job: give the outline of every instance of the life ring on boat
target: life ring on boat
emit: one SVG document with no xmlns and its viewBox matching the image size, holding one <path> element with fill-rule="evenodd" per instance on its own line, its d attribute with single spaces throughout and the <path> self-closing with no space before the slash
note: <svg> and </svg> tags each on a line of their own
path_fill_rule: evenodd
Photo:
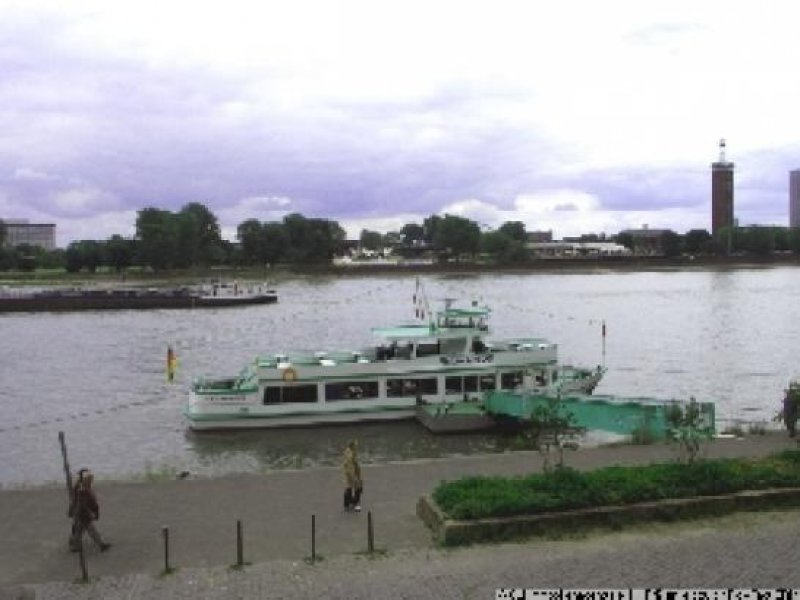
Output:
<svg viewBox="0 0 800 600">
<path fill-rule="evenodd" d="M 297 378 L 297 373 L 295 369 L 291 367 L 289 367 L 284 370 L 282 377 L 284 381 L 289 382 L 295 381 Z"/>
</svg>

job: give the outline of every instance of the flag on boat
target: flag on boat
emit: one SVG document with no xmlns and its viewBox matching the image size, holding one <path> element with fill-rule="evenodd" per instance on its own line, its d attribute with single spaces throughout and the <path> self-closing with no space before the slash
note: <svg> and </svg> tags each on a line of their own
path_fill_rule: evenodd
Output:
<svg viewBox="0 0 800 600">
<path fill-rule="evenodd" d="M 419 319 L 424 320 L 425 316 L 424 304 L 424 300 L 420 282 L 417 277 L 415 291 L 413 297 L 415 308 L 415 316 Z"/>
<path fill-rule="evenodd" d="M 177 366 L 177 358 L 171 346 L 169 346 L 167 352 L 167 377 L 169 382 L 173 381 L 175 373 Z"/>
</svg>

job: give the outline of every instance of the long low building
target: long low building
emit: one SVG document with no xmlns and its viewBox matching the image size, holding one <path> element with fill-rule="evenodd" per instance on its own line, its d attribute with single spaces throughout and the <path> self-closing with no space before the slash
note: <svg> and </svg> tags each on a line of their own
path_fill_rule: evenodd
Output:
<svg viewBox="0 0 800 600">
<path fill-rule="evenodd" d="M 556 241 L 554 242 L 548 242 L 530 243 L 526 244 L 527 248 L 536 255 L 542 257 L 564 257 L 587 256 L 623 256 L 630 255 L 631 251 L 623 245 L 611 242 L 576 242 Z"/>
</svg>

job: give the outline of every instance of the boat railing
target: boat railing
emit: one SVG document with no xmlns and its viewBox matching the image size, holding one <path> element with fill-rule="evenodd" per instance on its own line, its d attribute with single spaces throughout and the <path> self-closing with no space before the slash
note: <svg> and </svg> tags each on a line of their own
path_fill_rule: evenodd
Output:
<svg viewBox="0 0 800 600">
<path fill-rule="evenodd" d="M 464 353 L 444 355 L 440 355 L 440 363 L 449 365 L 452 364 L 485 363 L 493 362 L 493 355 L 489 352 L 485 353 Z"/>
<path fill-rule="evenodd" d="M 490 348 L 492 352 L 519 352 L 539 350 L 546 350 L 555 348 L 555 344 L 541 338 L 525 338 L 523 339 L 511 340 L 499 342 L 492 342 L 485 344 Z"/>
</svg>

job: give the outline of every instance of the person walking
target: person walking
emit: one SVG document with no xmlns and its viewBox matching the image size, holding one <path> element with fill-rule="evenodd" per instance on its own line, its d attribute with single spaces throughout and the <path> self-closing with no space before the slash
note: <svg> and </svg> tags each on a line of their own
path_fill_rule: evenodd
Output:
<svg viewBox="0 0 800 600">
<path fill-rule="evenodd" d="M 94 478 L 93 474 L 87 469 L 81 469 L 78 473 L 78 479 L 74 486 L 68 515 L 73 518 L 72 533 L 70 540 L 70 549 L 74 552 L 78 551 L 82 545 L 83 535 L 86 531 L 102 552 L 108 550 L 111 545 L 103 540 L 94 523 L 99 517 L 99 505 L 92 486 Z"/>
<path fill-rule="evenodd" d="M 361 475 L 361 471 L 357 453 L 358 448 L 358 444 L 356 440 L 351 440 L 348 444 L 344 452 L 344 456 L 343 467 L 345 476 L 346 486 L 344 494 L 344 507 L 345 511 L 349 511 L 353 510 L 357 512 L 361 511 L 360 501 L 363 489 L 363 483 Z"/>
</svg>

